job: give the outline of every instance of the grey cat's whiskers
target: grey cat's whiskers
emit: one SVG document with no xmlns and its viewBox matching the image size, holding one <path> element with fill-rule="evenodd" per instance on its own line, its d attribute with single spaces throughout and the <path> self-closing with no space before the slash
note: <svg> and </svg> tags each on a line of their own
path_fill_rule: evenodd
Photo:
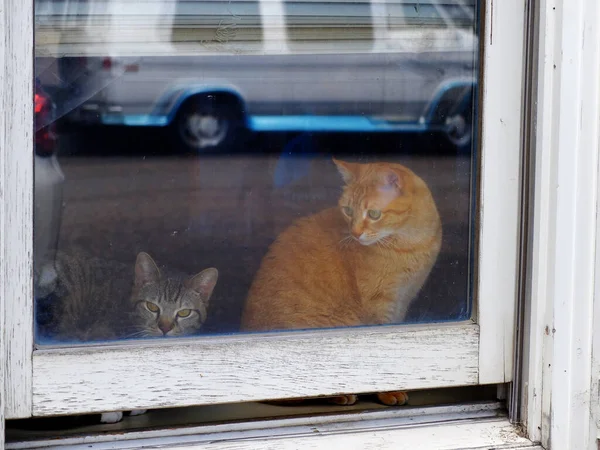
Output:
<svg viewBox="0 0 600 450">
<path fill-rule="evenodd" d="M 149 334 L 147 330 L 143 330 L 133 333 L 127 334 L 126 337 L 130 339 L 140 338 L 149 337 Z"/>
</svg>

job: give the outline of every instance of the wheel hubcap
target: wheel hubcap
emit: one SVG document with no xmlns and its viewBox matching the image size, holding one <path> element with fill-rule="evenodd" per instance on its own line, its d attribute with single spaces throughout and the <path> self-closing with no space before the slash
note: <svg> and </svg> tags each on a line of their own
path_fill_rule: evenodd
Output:
<svg viewBox="0 0 600 450">
<path fill-rule="evenodd" d="M 211 138 L 217 135 L 221 130 L 221 125 L 216 117 L 209 115 L 194 114 L 189 116 L 187 126 L 191 134 L 200 139 L 205 138 Z"/>
<path fill-rule="evenodd" d="M 471 133 L 470 126 L 462 115 L 456 115 L 452 117 L 449 117 L 446 121 L 446 126 L 447 134 L 451 142 L 456 145 L 459 146 L 467 144 L 471 138 Z"/>
<path fill-rule="evenodd" d="M 183 139 L 188 145 L 194 148 L 200 149 L 217 146 L 223 141 L 227 133 L 229 125 L 227 120 L 210 113 L 194 112 L 184 117 L 180 126 L 180 132 Z"/>
</svg>

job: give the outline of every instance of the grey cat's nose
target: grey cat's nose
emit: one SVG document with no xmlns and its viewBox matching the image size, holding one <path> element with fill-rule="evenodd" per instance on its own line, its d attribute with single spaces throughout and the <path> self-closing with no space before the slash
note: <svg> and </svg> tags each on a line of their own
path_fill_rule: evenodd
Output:
<svg viewBox="0 0 600 450">
<path fill-rule="evenodd" d="M 159 320 L 158 327 L 165 335 L 170 331 L 173 329 L 173 324 L 172 322 L 160 321 Z"/>
</svg>

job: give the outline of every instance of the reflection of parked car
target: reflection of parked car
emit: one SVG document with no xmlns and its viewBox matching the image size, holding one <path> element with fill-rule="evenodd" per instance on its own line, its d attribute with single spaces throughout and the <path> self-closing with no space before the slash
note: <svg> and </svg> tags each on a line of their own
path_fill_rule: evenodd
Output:
<svg viewBox="0 0 600 450">
<path fill-rule="evenodd" d="M 441 124 L 419 121 L 430 100 L 453 79 L 475 77 L 477 73 L 477 2 L 473 0 L 442 0 L 431 2 L 361 0 L 350 2 L 243 0 L 205 2 L 165 0 L 148 5 L 143 15 L 136 14 L 136 3 L 116 0 L 109 11 L 68 6 L 70 14 L 61 16 L 53 2 L 43 2 L 36 12 L 38 31 L 42 34 L 44 27 L 59 27 L 65 35 L 65 44 L 49 50 L 62 55 L 80 55 L 58 59 L 58 78 L 71 91 L 66 102 L 60 104 L 60 114 L 79 124 L 170 127 L 176 141 L 191 150 L 200 151 L 226 147 L 245 129 L 252 131 L 336 131 L 393 132 L 421 131 L 425 126 Z M 461 135 L 469 127 L 458 116 L 445 124 Z M 75 35 L 68 26 L 80 27 Z M 107 13 L 111 27 L 104 27 Z M 127 29 L 127 33 L 120 33 L 120 24 Z"/>
<path fill-rule="evenodd" d="M 227 147 L 242 130 L 259 131 L 363 132 L 419 132 L 455 130 L 447 134 L 453 144 L 465 145 L 470 138 L 471 129 L 465 113 L 458 117 L 453 109 L 471 109 L 474 62 L 457 60 L 447 66 L 434 55 L 374 54 L 358 55 L 257 55 L 237 57 L 234 63 L 225 56 L 180 57 L 106 58 L 102 68 L 89 76 L 95 93 L 82 99 L 79 105 L 69 110 L 67 117 L 80 124 L 171 127 L 175 139 L 187 149 L 198 151 Z"/>
<path fill-rule="evenodd" d="M 54 106 L 48 94 L 41 88 L 40 83 L 36 80 L 35 101 L 35 150 L 34 162 L 35 166 L 34 199 L 34 265 L 37 271 L 47 261 L 53 259 L 57 245 L 61 215 L 63 175 L 56 158 L 57 141 L 52 120 L 52 116 L 54 112 Z M 39 277 L 46 274 L 38 274 Z"/>
</svg>

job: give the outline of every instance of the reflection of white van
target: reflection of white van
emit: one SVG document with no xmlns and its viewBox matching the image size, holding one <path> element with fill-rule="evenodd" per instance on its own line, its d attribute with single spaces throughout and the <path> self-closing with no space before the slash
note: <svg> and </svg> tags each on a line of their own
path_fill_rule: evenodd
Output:
<svg viewBox="0 0 600 450">
<path fill-rule="evenodd" d="M 215 2 L 165 0 L 161 1 L 129 2 L 105 0 L 101 3 L 91 1 L 62 17 L 64 33 L 48 51 L 74 56 L 60 59 L 62 79 L 72 80 L 68 87 L 77 91 L 77 103 L 67 105 L 64 111 L 73 121 L 134 126 L 171 126 L 178 140 L 188 148 L 202 150 L 225 145 L 233 140 L 239 126 L 254 130 L 375 131 L 422 130 L 433 123 L 423 121 L 424 111 L 434 97 L 443 103 L 449 98 L 471 98 L 473 82 L 477 71 L 476 0 L 422 0 L 418 2 L 391 0 L 354 1 L 276 0 L 246 0 Z M 44 7 L 36 7 L 38 31 L 43 36 L 44 20 L 51 20 L 50 11 L 58 2 L 51 2 Z M 78 55 L 86 57 L 84 74 L 77 72 L 82 63 Z M 142 6 L 153 7 L 140 16 Z M 440 89 L 450 94 L 441 98 Z"/>
</svg>

